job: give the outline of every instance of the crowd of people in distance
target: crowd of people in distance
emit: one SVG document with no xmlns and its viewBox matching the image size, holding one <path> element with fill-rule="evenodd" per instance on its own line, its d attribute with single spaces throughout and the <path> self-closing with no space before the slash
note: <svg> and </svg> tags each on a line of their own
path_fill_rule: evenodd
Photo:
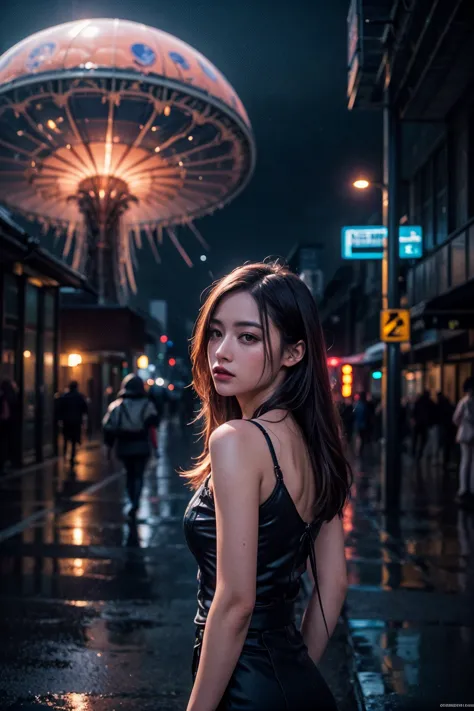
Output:
<svg viewBox="0 0 474 711">
<path fill-rule="evenodd" d="M 196 402 L 191 387 L 176 387 L 171 391 L 156 384 L 149 386 L 137 375 L 130 374 L 125 377 L 117 395 L 109 387 L 105 394 L 108 407 L 102 423 L 104 443 L 124 465 L 127 477 L 127 490 L 131 506 L 128 516 L 135 517 L 138 510 L 145 469 L 150 456 L 159 457 L 159 427 L 163 417 L 183 428 L 194 419 Z M 89 419 L 90 404 L 85 396 L 80 392 L 78 382 L 73 379 L 64 393 L 57 393 L 55 400 L 55 417 L 62 440 L 62 455 L 73 471 L 76 462 L 76 455 L 84 434 L 92 435 Z M 0 383 L 0 476 L 5 473 L 6 465 L 15 467 L 20 460 L 19 445 L 20 439 L 18 435 L 21 427 L 18 387 L 9 379 L 3 379 Z"/>
<path fill-rule="evenodd" d="M 457 466 L 459 470 L 459 484 L 455 502 L 461 505 L 474 505 L 474 377 L 466 380 L 463 386 L 464 395 L 456 406 L 442 392 L 438 392 L 435 401 L 429 391 L 425 391 L 412 400 L 403 401 L 400 406 L 399 417 L 399 430 L 402 448 L 419 464 L 423 459 L 430 460 L 432 464 L 439 463 L 446 469 Z M 381 401 L 362 391 L 352 399 L 346 399 L 340 402 L 338 407 L 346 441 L 353 450 L 356 457 L 363 458 L 369 446 L 383 437 L 382 406 Z"/>
<path fill-rule="evenodd" d="M 130 374 L 124 379 L 120 392 L 115 396 L 109 387 L 108 409 L 103 422 L 105 442 L 114 447 L 117 456 L 121 458 L 127 471 L 128 487 L 132 515 L 136 515 L 144 471 L 151 451 L 158 457 L 158 427 L 165 413 L 171 422 L 176 422 L 183 427 L 194 418 L 196 402 L 191 387 L 177 388 L 173 391 L 156 385 L 148 386 L 137 376 Z M 425 391 L 412 400 L 402 402 L 400 408 L 399 432 L 403 448 L 419 463 L 424 457 L 447 468 L 459 467 L 459 484 L 456 500 L 459 504 L 473 505 L 474 499 L 474 378 L 470 377 L 464 382 L 464 395 L 456 406 L 440 391 L 433 400 L 429 391 Z M 342 400 L 338 406 L 346 441 L 352 447 L 357 457 L 363 457 L 372 444 L 376 443 L 383 437 L 382 402 L 368 393 L 360 392 L 355 398 Z M 79 392 L 78 383 L 72 380 L 66 392 L 56 396 L 56 418 L 62 433 L 64 458 L 73 466 L 87 420 L 89 407 L 86 397 Z M 18 387 L 9 378 L 0 381 L 0 477 L 8 463 L 14 466 L 19 456 L 16 450 L 19 414 Z M 117 425 L 115 418 L 120 414 L 121 418 Z"/>
</svg>

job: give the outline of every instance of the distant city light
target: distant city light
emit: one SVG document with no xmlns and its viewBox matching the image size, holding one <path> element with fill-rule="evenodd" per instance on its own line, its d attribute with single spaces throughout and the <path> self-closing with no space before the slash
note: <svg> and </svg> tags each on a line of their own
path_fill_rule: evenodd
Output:
<svg viewBox="0 0 474 711">
<path fill-rule="evenodd" d="M 173 347 L 174 343 L 172 340 L 168 340 L 167 342 L 167 346 L 169 347 Z"/>
<path fill-rule="evenodd" d="M 328 366 L 331 367 L 337 367 L 339 364 L 339 358 L 337 358 L 333 357 L 333 358 L 328 359 Z"/>
<path fill-rule="evenodd" d="M 164 344 L 165 342 L 166 344 L 168 340 L 168 336 L 163 334 L 160 338 L 160 342 Z"/>
<path fill-rule="evenodd" d="M 200 258 L 201 261 L 203 262 L 207 261 L 207 256 L 205 255 L 201 255 Z"/>
<path fill-rule="evenodd" d="M 154 380 L 151 378 L 147 380 L 147 385 L 150 386 L 154 385 Z"/>
<path fill-rule="evenodd" d="M 166 117 L 170 116 L 171 111 L 171 107 L 167 105 L 164 109 L 164 114 Z"/>
<path fill-rule="evenodd" d="M 161 378 L 157 378 L 155 382 L 157 386 L 161 386 L 160 387 L 164 386 L 165 381 L 164 380 L 164 379 L 160 377 Z"/>
<path fill-rule="evenodd" d="M 381 380 L 383 376 L 381 371 L 374 371 L 372 374 L 372 378 L 375 380 Z"/>
<path fill-rule="evenodd" d="M 170 358 L 168 362 L 168 363 L 170 367 L 174 367 L 176 364 L 176 359 L 174 358 Z"/>
<path fill-rule="evenodd" d="M 71 367 L 75 367 L 81 364 L 82 362 L 82 356 L 76 353 L 72 353 L 68 355 L 68 366 Z"/>
<path fill-rule="evenodd" d="M 23 354 L 25 359 L 31 358 L 31 351 L 27 350 L 25 350 Z"/>
<path fill-rule="evenodd" d="M 168 386 L 168 390 L 173 391 L 174 391 L 175 387 L 173 384 L 169 384 Z"/>
<path fill-rule="evenodd" d="M 149 360 L 147 356 L 146 355 L 142 355 L 138 357 L 137 362 L 137 367 L 142 370 L 147 369 L 149 364 Z"/>
</svg>

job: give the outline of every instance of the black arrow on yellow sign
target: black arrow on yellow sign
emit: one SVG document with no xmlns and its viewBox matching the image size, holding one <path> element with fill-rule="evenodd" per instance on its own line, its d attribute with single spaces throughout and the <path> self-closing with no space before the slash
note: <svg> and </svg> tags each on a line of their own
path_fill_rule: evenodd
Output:
<svg viewBox="0 0 474 711">
<path fill-rule="evenodd" d="M 408 310 L 383 310 L 381 316 L 381 337 L 383 341 L 390 342 L 402 342 L 410 340 L 410 314 Z"/>
</svg>

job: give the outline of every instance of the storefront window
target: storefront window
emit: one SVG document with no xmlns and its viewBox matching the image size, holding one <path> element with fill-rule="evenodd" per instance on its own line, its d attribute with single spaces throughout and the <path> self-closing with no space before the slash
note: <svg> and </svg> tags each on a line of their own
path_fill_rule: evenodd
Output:
<svg viewBox="0 0 474 711">
<path fill-rule="evenodd" d="M 15 381 L 16 379 L 16 365 L 17 341 L 18 332 L 16 328 L 6 327 L 3 332 L 2 368 L 2 377 Z"/>
<path fill-rule="evenodd" d="M 437 296 L 436 267 L 437 266 L 433 255 L 432 257 L 426 260 L 425 267 L 425 271 L 426 293 L 425 298 L 431 298 Z"/>
<path fill-rule="evenodd" d="M 468 275 L 468 279 L 474 279 L 474 225 L 471 225 L 469 229 L 469 254 Z"/>
<path fill-rule="evenodd" d="M 9 274 L 4 274 L 4 303 L 5 319 L 7 323 L 17 322 L 19 317 L 19 290 L 18 279 L 16 276 Z"/>
<path fill-rule="evenodd" d="M 448 233 L 448 219 L 447 221 L 448 195 L 447 178 L 448 174 L 447 165 L 447 149 L 445 144 L 437 153 L 434 160 L 436 203 L 436 243 L 441 244 L 446 240 Z"/>
<path fill-rule="evenodd" d="M 464 232 L 451 241 L 451 286 L 457 286 L 463 284 L 466 280 L 466 237 Z"/>
<path fill-rule="evenodd" d="M 25 297 L 25 330 L 23 360 L 24 369 L 23 390 L 23 402 L 24 406 L 23 421 L 23 449 L 25 454 L 33 453 L 35 449 L 36 413 L 37 405 L 37 382 L 36 377 L 37 343 L 38 305 L 38 288 L 27 282 Z"/>
<path fill-rule="evenodd" d="M 45 325 L 44 340 L 43 375 L 44 380 L 43 431 L 43 456 L 46 457 L 51 455 L 53 451 L 54 429 L 54 373 L 55 369 L 54 334 L 54 321 L 55 305 L 54 294 L 46 291 L 44 299 L 44 321 Z"/>
<path fill-rule="evenodd" d="M 438 289 L 438 293 L 441 294 L 448 290 L 448 250 L 446 246 L 437 252 L 436 257 L 437 261 Z"/>
<path fill-rule="evenodd" d="M 4 274 L 4 322 L 3 339 L 2 362 L 2 376 L 16 381 L 17 365 L 18 332 L 19 312 L 19 293 L 18 278 L 10 274 Z"/>
<path fill-rule="evenodd" d="M 23 446 L 25 452 L 31 452 L 35 447 L 36 398 L 36 360 L 37 356 L 36 349 L 36 331 L 28 330 L 25 334 L 25 349 L 23 354 L 24 362 L 24 439 Z"/>
</svg>

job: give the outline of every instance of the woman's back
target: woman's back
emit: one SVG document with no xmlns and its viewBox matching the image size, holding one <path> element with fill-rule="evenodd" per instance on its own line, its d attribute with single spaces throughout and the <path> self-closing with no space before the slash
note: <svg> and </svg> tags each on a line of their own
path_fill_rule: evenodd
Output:
<svg viewBox="0 0 474 711">
<path fill-rule="evenodd" d="M 293 428 L 274 422 L 271 437 L 260 421 L 250 420 L 251 424 L 261 431 L 267 457 L 262 474 L 262 498 L 259 509 L 255 605 L 243 649 L 219 709 L 223 711 L 240 711 L 246 708 L 279 711 L 294 709 L 309 711 L 316 708 L 335 710 L 334 701 L 321 675 L 309 657 L 301 636 L 294 624 L 294 604 L 300 589 L 300 582 L 309 555 L 316 583 L 317 577 L 313 543 L 321 525 L 317 521 L 304 519 L 302 514 L 311 517 L 312 499 L 309 493 L 312 489 L 306 449 Z M 205 626 L 216 589 L 216 518 L 213 493 L 208 481 L 198 489 L 185 514 L 185 533 L 188 544 L 199 565 L 198 611 L 194 621 L 198 626 L 192 672 L 197 673 Z M 273 444 L 275 438 L 288 465 L 301 465 L 303 471 L 293 468 L 289 478 L 295 501 L 287 487 Z M 262 455 L 261 447 L 257 446 L 257 457 Z"/>
<path fill-rule="evenodd" d="M 289 605 L 289 612 L 299 592 L 301 576 L 305 570 L 308 556 L 313 553 L 313 542 L 321 523 L 313 519 L 314 481 L 305 444 L 293 421 L 272 421 L 267 414 L 264 420 L 249 420 L 248 443 L 261 468 L 262 476 L 260 504 L 259 511 L 255 614 L 274 605 Z M 204 624 L 214 596 L 216 583 L 216 517 L 211 475 L 204 485 L 199 488 L 189 505 L 185 515 L 185 531 L 188 544 L 199 565 L 200 575 L 196 624 Z M 289 474 L 281 466 L 281 460 L 287 463 Z M 277 447 L 281 457 L 276 456 Z"/>
<path fill-rule="evenodd" d="M 312 522 L 314 505 L 316 495 L 315 486 L 315 479 L 306 443 L 302 434 L 291 414 L 272 411 L 255 421 L 263 426 L 268 434 L 281 470 L 284 474 L 285 485 L 301 518 L 306 522 Z M 275 478 L 271 454 L 262 438 L 258 443 L 258 454 L 262 467 L 261 503 L 268 499 L 275 485 Z"/>
</svg>

